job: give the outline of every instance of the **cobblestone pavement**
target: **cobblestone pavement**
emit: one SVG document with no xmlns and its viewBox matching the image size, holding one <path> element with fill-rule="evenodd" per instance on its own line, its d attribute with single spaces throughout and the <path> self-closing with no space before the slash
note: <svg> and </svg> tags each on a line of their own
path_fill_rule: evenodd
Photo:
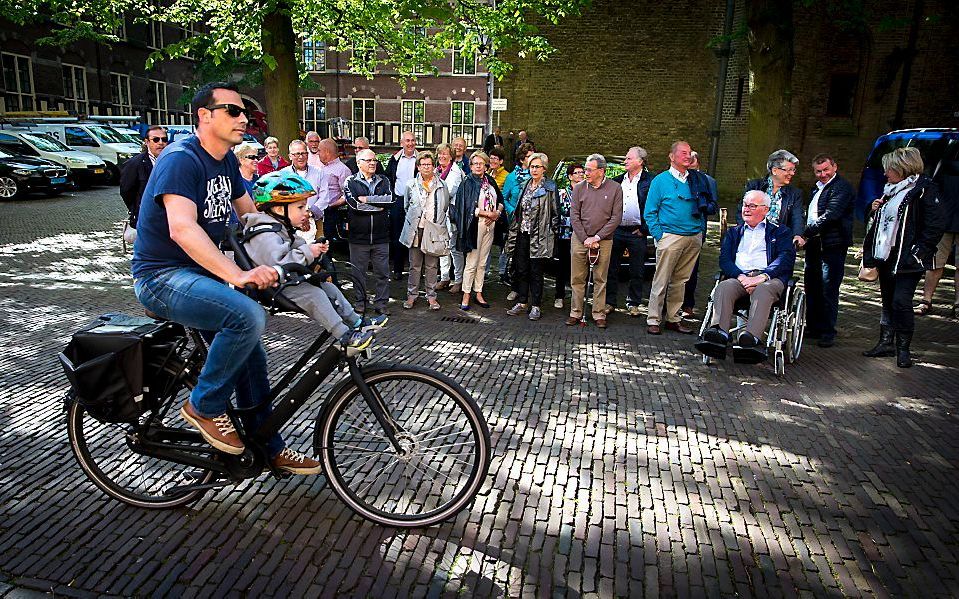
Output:
<svg viewBox="0 0 959 599">
<path fill-rule="evenodd" d="M 612 597 L 701 596 L 947 596 L 959 594 L 956 376 L 959 325 L 942 313 L 920 319 L 915 342 L 919 366 L 904 372 L 890 360 L 865 360 L 858 353 L 874 341 L 878 301 L 876 289 L 845 279 L 838 346 L 823 350 L 810 344 L 781 379 L 769 367 L 703 366 L 684 335 L 647 336 L 642 321 L 615 314 L 608 331 L 564 327 L 563 313 L 548 306 L 537 323 L 507 316 L 502 286 L 490 285 L 493 308 L 464 317 L 447 294 L 441 312 L 394 310 L 394 320 L 375 346 L 378 359 L 426 364 L 458 379 L 473 393 L 489 420 L 496 449 L 489 478 L 475 504 L 452 521 L 426 530 L 401 531 L 379 527 L 355 517 L 328 489 L 324 477 L 257 480 L 208 494 L 187 509 L 154 512 L 128 507 L 103 496 L 82 474 L 67 446 L 62 399 L 66 384 L 55 357 L 73 331 L 105 311 L 138 311 L 118 239 L 123 213 L 114 187 L 66 197 L 0 204 L 0 531 L 0 596 L 28 596 L 39 591 L 63 595 L 443 597 L 447 596 Z M 267 342 L 274 371 L 292 360 L 316 329 L 300 318 L 272 317 Z M 307 450 L 320 393 L 285 433 L 292 446 Z M 702 271 L 715 270 L 715 239 Z"/>
</svg>

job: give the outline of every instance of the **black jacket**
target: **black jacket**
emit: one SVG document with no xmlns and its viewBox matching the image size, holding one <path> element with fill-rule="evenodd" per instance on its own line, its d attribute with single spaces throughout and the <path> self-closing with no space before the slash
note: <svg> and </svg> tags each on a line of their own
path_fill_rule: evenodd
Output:
<svg viewBox="0 0 959 599">
<path fill-rule="evenodd" d="M 945 222 L 945 232 L 959 232 L 959 160 L 947 161 L 942 162 L 936 181 L 939 189 L 939 195 Z"/>
<path fill-rule="evenodd" d="M 805 212 L 801 190 L 790 185 L 781 187 L 781 205 L 777 221 L 779 225 L 785 226 L 791 230 L 793 236 L 802 236 L 806 228 Z M 754 190 L 759 190 L 769 194 L 768 177 L 764 177 L 747 181 L 745 186 L 744 193 Z M 742 200 L 739 201 L 737 217 L 737 223 L 742 225 L 744 221 L 742 215 Z"/>
<path fill-rule="evenodd" d="M 822 191 L 817 202 L 818 214 L 817 220 L 811 225 L 806 226 L 802 236 L 807 239 L 820 236 L 822 247 L 848 247 L 852 242 L 853 216 L 855 195 L 855 191 L 849 182 L 837 173 L 833 179 Z M 816 192 L 815 185 L 809 197 L 811 202 Z"/>
<path fill-rule="evenodd" d="M 484 141 L 483 148 L 484 153 L 489 154 L 492 149 L 496 146 L 504 147 L 504 140 L 502 135 L 496 135 L 492 133 L 486 137 Z"/>
<path fill-rule="evenodd" d="M 465 254 L 477 248 L 477 236 L 478 218 L 475 213 L 482 183 L 471 174 L 467 174 L 461 183 L 451 204 L 449 217 L 452 223 L 456 225 L 455 249 Z M 504 205 L 504 198 L 494 179 L 488 175 L 483 175 L 487 182 L 491 184 L 497 195 L 497 204 Z"/>
<path fill-rule="evenodd" d="M 124 164 L 121 172 L 119 186 L 120 194 L 128 210 L 128 217 L 130 226 L 135 228 L 143 193 L 153 168 L 153 164 L 148 153 L 144 151 L 130 159 Z"/>
<path fill-rule="evenodd" d="M 898 227 L 895 233 L 895 241 L 889 257 L 895 261 L 894 274 L 920 272 L 930 269 L 941 268 L 944 264 L 935 264 L 936 249 L 945 229 L 945 220 L 936 184 L 927 175 L 920 175 L 914 187 L 906 196 L 899 208 Z M 879 266 L 879 261 L 874 257 L 875 239 L 878 227 L 876 225 L 878 211 L 874 211 L 869 218 L 863 250 L 863 265 L 869 267 Z"/>
<path fill-rule="evenodd" d="M 349 243 L 354 244 L 372 244 L 388 243 L 390 239 L 390 221 L 389 210 L 393 203 L 392 187 L 385 176 L 377 174 L 373 175 L 374 187 L 372 196 L 361 174 L 357 173 L 346 179 L 343 190 L 348 208 L 349 220 Z M 359 202 L 358 197 L 367 196 L 369 200 L 365 203 Z"/>
<path fill-rule="evenodd" d="M 644 168 L 637 188 L 640 214 L 641 216 L 644 212 L 649 189 L 653 176 L 648 170 Z M 640 228 L 643 235 L 650 235 L 646 224 L 645 219 L 642 219 Z M 624 173 L 612 178 L 612 180 L 618 182 L 621 186 L 627 173 Z"/>
</svg>

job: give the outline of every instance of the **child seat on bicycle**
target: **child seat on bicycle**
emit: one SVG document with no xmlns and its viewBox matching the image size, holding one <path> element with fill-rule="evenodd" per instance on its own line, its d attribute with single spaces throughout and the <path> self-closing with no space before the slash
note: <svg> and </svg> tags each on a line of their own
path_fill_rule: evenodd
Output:
<svg viewBox="0 0 959 599">
<path fill-rule="evenodd" d="M 329 242 L 311 243 L 296 235 L 296 231 L 309 223 L 310 214 L 306 200 L 316 193 L 306 180 L 292 172 L 278 171 L 263 176 L 254 183 L 253 198 L 259 212 L 244 215 L 243 245 L 251 260 L 258 265 L 276 266 L 281 264 L 296 263 L 309 266 L 320 259 L 329 249 Z M 359 315 L 337 286 L 331 282 L 313 282 L 309 285 L 295 285 L 284 288 L 283 295 L 339 340 L 347 355 L 354 355 L 367 348 L 373 341 L 373 329 L 386 324 L 386 317 L 380 315 L 374 319 L 365 319 Z"/>
</svg>

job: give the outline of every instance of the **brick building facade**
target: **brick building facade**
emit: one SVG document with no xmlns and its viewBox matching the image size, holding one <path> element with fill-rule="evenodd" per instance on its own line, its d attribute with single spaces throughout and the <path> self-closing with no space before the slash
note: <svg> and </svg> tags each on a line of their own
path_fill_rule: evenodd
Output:
<svg viewBox="0 0 959 599">
<path fill-rule="evenodd" d="M 546 62 L 517 59 L 515 71 L 497 86 L 510 105 L 502 117 L 503 131 L 526 128 L 538 146 L 556 158 L 595 151 L 622 155 L 630 145 L 643 145 L 651 153 L 650 166 L 657 171 L 666 166 L 669 144 L 684 137 L 701 153 L 707 165 L 720 61 L 708 43 L 722 33 L 726 2 L 722 0 L 691 0 L 682 4 L 626 3 L 597 0 L 580 19 L 542 30 L 558 51 Z M 806 8 L 795 2 L 795 64 L 786 133 L 781 144 L 801 157 L 799 185 L 809 186 L 813 179 L 809 160 L 820 151 L 832 152 L 854 184 L 875 138 L 893 128 L 904 53 L 909 38 L 909 26 L 882 31 L 878 23 L 887 5 L 872 0 L 865 2 L 872 24 L 864 34 L 848 34 L 823 16 L 822 2 Z M 948 14 L 946 0 L 926 0 L 903 118 L 902 127 L 959 126 L 958 71 L 947 66 L 959 60 L 959 20 Z M 751 80 L 746 39 L 734 39 L 726 80 L 716 175 L 726 199 L 738 195 L 747 176 L 746 149 L 749 133 L 749 99 Z M 745 17 L 745 0 L 736 0 L 733 31 L 741 30 Z M 910 16 L 916 0 L 897 4 L 897 15 Z"/>
</svg>

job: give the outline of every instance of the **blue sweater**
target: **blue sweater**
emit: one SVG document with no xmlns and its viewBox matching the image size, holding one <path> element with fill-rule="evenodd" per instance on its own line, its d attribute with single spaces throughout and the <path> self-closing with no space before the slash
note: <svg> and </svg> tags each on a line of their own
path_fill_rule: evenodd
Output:
<svg viewBox="0 0 959 599">
<path fill-rule="evenodd" d="M 656 176 L 651 182 L 643 216 L 651 235 L 658 241 L 667 233 L 689 236 L 700 234 L 705 230 L 705 221 L 700 214 L 697 201 L 692 196 L 689 184 L 680 182 L 667 170 Z"/>
</svg>

